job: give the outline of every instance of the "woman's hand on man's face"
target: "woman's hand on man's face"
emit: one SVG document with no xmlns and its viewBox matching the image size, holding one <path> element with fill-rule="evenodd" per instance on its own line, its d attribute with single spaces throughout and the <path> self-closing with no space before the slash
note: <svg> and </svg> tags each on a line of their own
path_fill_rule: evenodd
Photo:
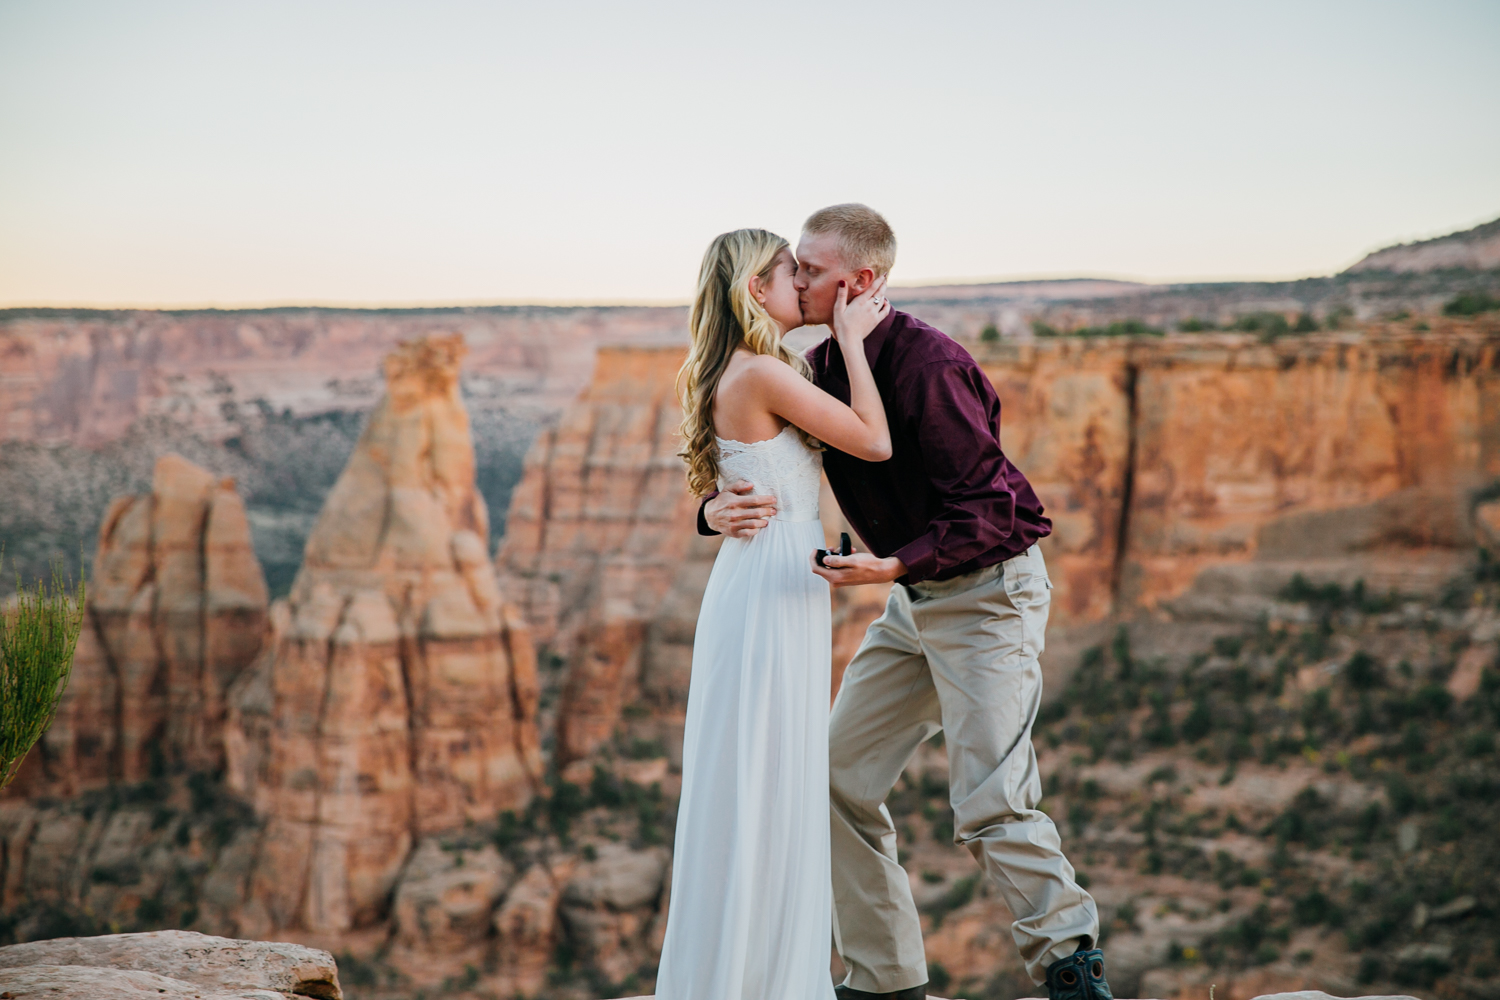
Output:
<svg viewBox="0 0 1500 1000">
<path fill-rule="evenodd" d="M 872 283 L 868 289 L 852 299 L 848 299 L 848 286 L 841 282 L 837 291 L 834 305 L 832 326 L 835 338 L 839 343 L 860 344 L 890 311 L 890 302 L 884 295 L 887 279 L 883 276 Z"/>
</svg>

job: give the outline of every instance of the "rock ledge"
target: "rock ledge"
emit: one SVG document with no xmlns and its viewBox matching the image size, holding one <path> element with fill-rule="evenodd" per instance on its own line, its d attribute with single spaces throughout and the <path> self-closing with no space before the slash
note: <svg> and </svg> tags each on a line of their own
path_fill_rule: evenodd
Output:
<svg viewBox="0 0 1500 1000">
<path fill-rule="evenodd" d="M 334 959 L 328 952 L 291 943 L 237 940 L 184 931 L 168 931 L 57 939 L 0 947 L 0 989 L 16 999 L 45 995 L 51 1000 L 108 996 L 125 998 L 137 996 L 199 998 L 203 1000 L 273 1000 L 283 996 L 343 1000 Z"/>
</svg>

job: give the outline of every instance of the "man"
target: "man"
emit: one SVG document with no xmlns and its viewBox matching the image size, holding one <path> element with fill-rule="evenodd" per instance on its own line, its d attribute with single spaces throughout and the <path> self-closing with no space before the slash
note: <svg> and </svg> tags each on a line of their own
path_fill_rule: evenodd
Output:
<svg viewBox="0 0 1500 1000">
<path fill-rule="evenodd" d="M 1012 933 L 1032 980 L 1047 983 L 1052 1000 L 1113 1000 L 1104 975 L 1095 902 L 1076 882 L 1051 819 L 1036 808 L 1043 794 L 1030 734 L 1041 696 L 1040 667 L 1051 587 L 1037 543 L 1051 528 L 1029 483 L 1000 450 L 1000 402 L 986 376 L 962 346 L 912 316 L 893 310 L 864 342 L 886 408 L 894 452 L 887 462 L 869 463 L 829 448 L 823 464 L 842 511 L 871 551 L 827 559 L 813 570 L 835 587 L 894 581 L 884 615 L 872 624 L 845 674 L 829 723 L 836 945 L 849 971 L 839 1000 L 921 1000 L 926 994 L 926 959 L 908 877 L 897 861 L 896 832 L 884 802 L 920 743 L 942 730 L 946 736 L 956 841 L 969 849 L 1015 916 Z M 796 286 L 806 324 L 830 324 L 838 284 L 846 281 L 851 299 L 888 273 L 894 261 L 895 237 L 884 218 L 864 205 L 848 204 L 822 209 L 807 220 L 798 246 Z M 704 502 L 699 531 L 750 538 L 774 512 L 774 501 L 742 483 Z M 830 337 L 808 352 L 817 385 L 847 403 L 851 396 L 840 346 Z"/>
</svg>

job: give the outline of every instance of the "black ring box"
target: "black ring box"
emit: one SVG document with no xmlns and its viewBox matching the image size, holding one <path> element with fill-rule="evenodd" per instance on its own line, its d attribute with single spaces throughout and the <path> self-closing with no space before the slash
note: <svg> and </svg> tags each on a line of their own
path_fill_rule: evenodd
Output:
<svg viewBox="0 0 1500 1000">
<path fill-rule="evenodd" d="M 830 555 L 837 555 L 846 556 L 852 554 L 852 546 L 850 537 L 847 532 L 840 532 L 840 546 L 838 550 L 820 549 L 815 550 L 815 560 L 818 566 L 825 566 L 825 556 Z"/>
</svg>

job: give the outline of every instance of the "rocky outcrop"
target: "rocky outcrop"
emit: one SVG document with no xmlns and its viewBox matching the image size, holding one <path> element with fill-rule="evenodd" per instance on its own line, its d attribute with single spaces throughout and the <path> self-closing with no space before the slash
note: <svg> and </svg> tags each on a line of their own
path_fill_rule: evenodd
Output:
<svg viewBox="0 0 1500 1000">
<path fill-rule="evenodd" d="M 467 416 L 457 390 L 463 340 L 455 336 L 406 344 L 386 360 L 387 390 L 317 523 L 289 600 L 275 606 L 273 642 L 234 690 L 228 777 L 230 787 L 248 798 L 265 824 L 242 926 L 260 936 L 284 927 L 333 934 L 379 921 L 414 841 L 428 832 L 453 829 L 526 804 L 541 774 L 535 660 L 526 628 L 501 599 L 487 556 L 488 523 L 476 488 Z"/>
<path fill-rule="evenodd" d="M 244 508 L 231 480 L 223 480 L 171 453 L 157 461 L 150 495 L 118 497 L 112 504 L 101 529 L 88 596 L 88 615 L 76 655 L 73 677 L 54 724 L 28 760 L 16 787 L 19 793 L 67 795 L 113 782 L 138 782 L 165 769 L 210 770 L 223 768 L 227 689 L 256 657 L 265 636 L 268 598 L 264 577 L 254 556 Z"/>
<path fill-rule="evenodd" d="M 557 719 L 557 758 L 564 765 L 589 754 L 612 735 L 624 705 L 636 698 L 632 682 L 638 678 L 640 648 L 648 625 L 672 583 L 691 538 L 695 503 L 684 487 L 676 428 L 681 418 L 673 386 L 682 357 L 681 349 L 602 348 L 594 381 L 577 403 L 565 411 L 557 427 L 539 436 L 528 455 L 523 478 L 512 497 L 505 538 L 496 559 L 502 586 L 521 608 L 537 639 L 567 663 L 567 678 Z"/>
<path fill-rule="evenodd" d="M 620 982 L 642 967 L 651 967 L 659 957 L 665 926 L 666 901 L 663 896 L 670 864 L 670 852 L 663 847 L 639 852 L 614 844 L 598 848 L 596 859 L 580 865 L 561 896 L 561 917 L 586 962 L 613 982 Z"/>
<path fill-rule="evenodd" d="M 1462 269 L 1479 271 L 1500 268 L 1500 218 L 1470 229 L 1431 239 L 1387 247 L 1369 254 L 1348 269 L 1350 273 L 1373 272 L 1422 273 L 1441 270 Z"/>
<path fill-rule="evenodd" d="M 285 995 L 342 1000 L 336 963 L 328 952 L 291 943 L 236 940 L 184 931 L 168 931 L 54 939 L 0 948 L 0 986 L 12 986 L 6 974 L 31 972 L 29 976 L 42 980 L 50 978 L 65 986 L 71 981 L 82 985 L 92 978 L 81 974 L 82 969 L 124 971 L 119 983 L 138 983 L 145 988 L 161 989 L 154 980 L 165 979 L 167 995 L 200 995 L 204 987 L 217 991 L 213 995 L 236 996 L 256 995 L 256 991 L 274 991 L 275 996 Z M 174 994 L 181 987 L 197 988 L 195 993 Z M 73 970 L 66 976 L 52 970 L 60 968 Z M 98 985 L 114 985 L 107 978 Z M 85 996 L 107 995 L 102 991 Z"/>
</svg>

